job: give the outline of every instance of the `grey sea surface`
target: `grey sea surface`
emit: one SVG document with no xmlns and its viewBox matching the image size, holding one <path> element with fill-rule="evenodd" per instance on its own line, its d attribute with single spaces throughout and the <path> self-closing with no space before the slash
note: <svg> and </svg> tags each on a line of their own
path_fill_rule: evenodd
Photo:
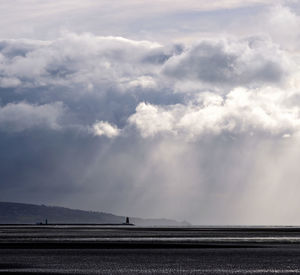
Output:
<svg viewBox="0 0 300 275">
<path fill-rule="evenodd" d="M 163 227 L 110 226 L 90 225 L 0 225 L 0 273 L 27 274 L 291 274 L 300 273 L 300 228 L 295 227 Z"/>
</svg>

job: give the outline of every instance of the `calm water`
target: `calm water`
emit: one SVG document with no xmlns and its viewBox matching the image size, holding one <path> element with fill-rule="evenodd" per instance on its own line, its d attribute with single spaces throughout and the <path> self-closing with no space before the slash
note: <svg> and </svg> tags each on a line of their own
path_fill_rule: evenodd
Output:
<svg viewBox="0 0 300 275">
<path fill-rule="evenodd" d="M 300 229 L 291 227 L 287 228 L 149 228 L 127 227 L 75 226 L 20 226 L 16 227 L 0 226 L 0 273 L 29 274 L 35 273 L 50 274 L 275 274 L 291 274 L 300 273 Z"/>
</svg>

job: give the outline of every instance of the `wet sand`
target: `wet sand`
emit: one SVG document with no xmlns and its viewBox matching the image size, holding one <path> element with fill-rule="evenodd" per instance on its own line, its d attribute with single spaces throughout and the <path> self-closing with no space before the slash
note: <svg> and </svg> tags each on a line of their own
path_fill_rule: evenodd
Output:
<svg viewBox="0 0 300 275">
<path fill-rule="evenodd" d="M 0 226 L 0 273 L 29 274 L 41 273 L 46 274 L 275 274 L 291 274 L 300 273 L 300 228 L 291 227 L 237 228 L 202 228 L 198 227 L 180 228 L 151 228 L 112 226 L 68 226 L 45 225 L 41 226 Z"/>
</svg>

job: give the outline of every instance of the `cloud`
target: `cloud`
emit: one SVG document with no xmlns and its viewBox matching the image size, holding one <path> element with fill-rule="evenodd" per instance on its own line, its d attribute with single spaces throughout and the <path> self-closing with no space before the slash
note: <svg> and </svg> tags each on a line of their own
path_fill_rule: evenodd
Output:
<svg viewBox="0 0 300 275">
<path fill-rule="evenodd" d="M 222 19 L 224 14 L 232 11 L 235 18 L 239 14 L 233 11 L 247 9 L 249 13 L 253 13 L 257 9 L 262 9 L 266 6 L 288 2 L 281 0 L 266 0 L 246 1 L 234 0 L 212 1 L 197 0 L 179 1 L 163 0 L 154 2 L 152 1 L 144 1 L 130 0 L 113 2 L 108 0 L 94 1 L 89 0 L 84 2 L 77 0 L 61 0 L 59 6 L 52 1 L 48 0 L 43 1 L 29 0 L 24 1 L 20 0 L 16 0 L 13 5 L 3 0 L 1 0 L 0 24 L 7 27 L 0 29 L 0 38 L 18 38 L 23 37 L 46 40 L 56 38 L 62 32 L 66 30 L 78 33 L 91 32 L 101 36 L 122 36 L 140 39 L 146 39 L 167 41 L 171 38 L 181 38 L 190 35 L 189 31 L 195 29 L 195 13 L 199 13 L 200 22 L 204 24 L 197 24 L 197 31 L 205 29 L 206 33 L 212 31 L 212 24 L 210 17 L 208 21 L 205 15 L 216 13 L 221 24 L 230 27 L 231 15 L 225 23 Z M 244 17 L 245 13 L 241 12 Z"/>
<path fill-rule="evenodd" d="M 97 122 L 93 125 L 93 131 L 95 135 L 100 136 L 105 136 L 109 138 L 112 138 L 118 136 L 120 132 L 118 128 L 116 126 L 112 125 L 107 122 L 101 121 Z"/>
<path fill-rule="evenodd" d="M 8 27 L 0 31 L 3 38 L 0 42 L 0 154 L 1 199 L 64 205 L 79 208 L 107 211 L 125 215 L 167 217 L 190 220 L 195 223 L 214 224 L 296 223 L 298 204 L 298 176 L 299 150 L 299 58 L 297 54 L 297 34 L 290 39 L 277 16 L 289 19 L 289 26 L 295 26 L 298 17 L 294 9 L 276 5 L 273 15 L 268 1 L 194 1 L 188 2 L 176 1 L 170 6 L 168 1 L 143 6 L 138 2 L 125 1 L 126 11 L 108 4 L 105 11 L 119 10 L 119 20 L 107 13 L 100 23 L 98 9 L 104 2 L 84 4 L 74 1 L 58 6 L 52 3 L 35 1 L 22 16 L 31 18 L 33 22 L 44 22 L 30 30 L 30 23 L 26 23 L 19 32 L 13 32 L 14 24 L 1 24 Z M 74 32 L 64 31 L 57 35 L 57 30 L 62 26 L 60 14 Z M 250 15 L 259 15 L 255 20 L 260 24 L 259 31 L 251 30 Z M 161 25 L 166 32 L 158 32 L 165 39 L 156 39 L 154 34 Z M 275 22 L 279 29 L 277 34 L 267 22 Z M 67 22 L 65 15 L 72 11 L 77 14 Z M 133 13 L 144 20 L 133 19 L 128 21 L 128 15 Z M 45 4 L 46 10 L 39 9 L 33 14 L 31 9 Z M 128 11 L 129 7 L 139 7 L 142 12 Z M 240 23 L 238 28 L 228 18 L 234 18 Z M 193 41 L 185 40 L 185 35 L 193 37 Z M 17 22 L 23 18 L 13 17 L 12 21 Z M 171 39 L 178 35 L 180 43 Z M 238 20 L 245 16 L 244 25 Z M 0 22 L 10 18 L 7 14 Z M 201 26 L 200 35 L 195 35 Z M 288 207 L 292 213 L 286 215 Z M 200 8 L 192 11 L 191 6 Z"/>
<path fill-rule="evenodd" d="M 243 85 L 253 85 L 263 83 L 279 83 L 287 73 L 290 68 L 290 63 L 283 52 L 279 49 L 278 45 L 274 44 L 270 41 L 264 39 L 254 38 L 250 38 L 238 41 L 204 41 L 197 44 L 186 50 L 183 54 L 170 58 L 166 63 L 163 70 L 166 75 L 182 80 L 190 80 L 201 81 L 206 83 L 210 83 L 214 85 L 228 85 L 232 86 Z"/>
<path fill-rule="evenodd" d="M 119 37 L 98 37 L 88 34 L 80 36 L 73 34 L 68 34 L 64 37 L 53 41 L 43 42 L 34 40 L 28 41 L 5 40 L 1 42 L 2 47 L 0 48 L 1 60 L 0 72 L 2 87 L 13 87 L 24 86 L 33 87 L 51 85 L 59 85 L 63 86 L 81 84 L 85 85 L 89 88 L 95 85 L 108 83 L 123 84 L 127 82 L 130 85 L 135 85 L 134 81 L 139 81 L 143 80 L 143 73 L 148 74 L 150 65 L 144 64 L 143 67 L 140 59 L 145 58 L 158 48 L 160 48 L 159 44 L 146 41 L 134 41 Z M 137 75 L 137 79 L 133 78 Z M 144 78 L 144 83 L 147 78 Z"/>
<path fill-rule="evenodd" d="M 300 42 L 299 39 L 299 35 L 300 35 L 298 27 L 300 23 L 300 17 L 292 9 L 287 6 L 281 5 L 274 5 L 269 9 L 268 13 L 262 16 L 260 26 L 261 24 L 261 30 L 270 35 L 275 43 L 278 43 L 281 47 L 286 48 L 293 51 L 297 51 Z"/>
<path fill-rule="evenodd" d="M 61 128 L 59 122 L 60 118 L 63 116 L 64 112 L 63 104 L 60 102 L 50 104 L 40 105 L 32 105 L 25 102 L 21 102 L 17 103 L 10 103 L 4 106 L 0 107 L 0 130 L 7 132 L 18 132 L 26 130 L 33 128 L 47 128 L 56 130 Z"/>
<path fill-rule="evenodd" d="M 234 135 L 246 133 L 251 134 L 259 134 L 263 133 L 267 135 L 282 136 L 289 134 L 298 133 L 300 129 L 300 108 L 297 106 L 285 106 L 281 100 L 280 96 L 283 91 L 267 88 L 263 90 L 248 90 L 240 88 L 236 88 L 224 97 L 210 93 L 204 93 L 199 96 L 197 102 L 191 102 L 186 105 L 179 104 L 166 107 L 142 103 L 137 106 L 136 113 L 129 118 L 129 122 L 137 127 L 143 137 L 150 137 L 161 133 L 165 133 L 177 136 L 181 136 L 193 139 L 205 135 L 219 135 L 223 133 L 230 133 Z"/>
<path fill-rule="evenodd" d="M 202 40 L 190 46 L 173 45 L 164 47 L 157 43 L 145 41 L 137 41 L 116 37 L 99 37 L 89 34 L 80 35 L 72 34 L 68 34 L 57 40 L 44 42 L 33 40 L 5 40 L 1 42 L 0 52 L 1 56 L 0 75 L 0 84 L 3 88 L 8 87 L 45 87 L 49 86 L 66 87 L 83 91 L 104 90 L 111 88 L 124 92 L 131 92 L 135 89 L 146 90 L 171 89 L 182 89 L 189 90 L 192 82 L 195 87 L 236 86 L 248 86 L 253 87 L 263 84 L 279 84 L 286 79 L 295 64 L 288 55 L 269 39 L 262 37 L 250 37 L 242 39 L 224 39 Z"/>
</svg>

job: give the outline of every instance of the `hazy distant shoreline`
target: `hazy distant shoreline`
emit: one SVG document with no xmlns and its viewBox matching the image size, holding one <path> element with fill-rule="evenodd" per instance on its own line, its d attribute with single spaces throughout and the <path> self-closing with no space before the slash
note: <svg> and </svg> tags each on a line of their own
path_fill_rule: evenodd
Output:
<svg viewBox="0 0 300 275">
<path fill-rule="evenodd" d="M 30 224 L 45 223 L 54 224 L 92 224 L 111 225 L 122 224 L 126 221 L 126 216 L 120 216 L 102 212 L 92 211 L 87 211 L 63 207 L 40 205 L 22 203 L 6 202 L 0 202 L 0 224 Z M 160 226 L 179 226 L 190 225 L 186 222 L 179 222 L 174 220 L 161 218 L 159 219 L 151 219 L 132 217 L 130 217 L 130 223 L 141 226 L 151 226 L 155 225 Z"/>
</svg>

